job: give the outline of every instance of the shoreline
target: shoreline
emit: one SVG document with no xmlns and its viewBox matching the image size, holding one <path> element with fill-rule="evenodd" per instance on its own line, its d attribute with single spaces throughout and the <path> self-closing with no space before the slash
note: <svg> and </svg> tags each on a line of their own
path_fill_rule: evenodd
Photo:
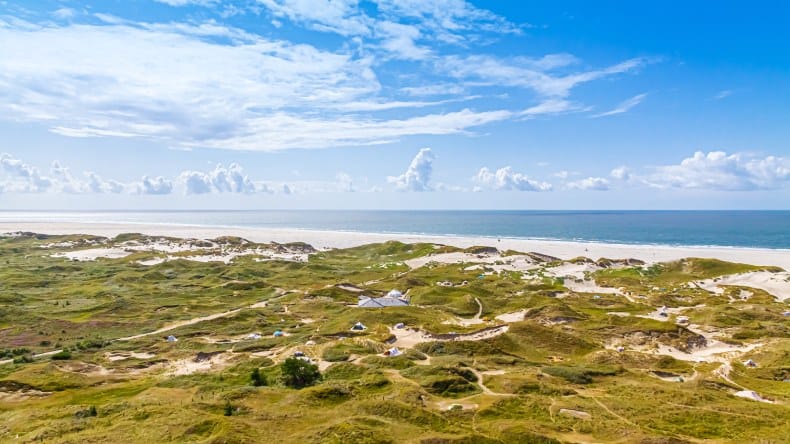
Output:
<svg viewBox="0 0 790 444">
<path fill-rule="evenodd" d="M 504 250 L 541 253 L 567 260 L 579 256 L 584 256 L 594 259 L 602 258 L 619 259 L 634 258 L 650 263 L 671 261 L 691 257 L 711 258 L 762 266 L 778 266 L 790 271 L 790 250 L 740 247 L 647 245 L 534 239 L 500 238 L 480 236 L 450 236 L 423 234 L 370 233 L 346 231 L 312 230 L 283 228 L 224 227 L 189 225 L 142 223 L 88 222 L 0 222 L 0 233 L 23 231 L 54 235 L 83 234 L 114 237 L 121 233 L 138 232 L 146 235 L 204 239 L 225 236 L 237 236 L 259 243 L 276 242 L 280 243 L 305 242 L 319 249 L 330 248 L 347 248 L 373 243 L 395 240 L 407 243 L 421 242 L 443 244 L 463 248 L 474 246 L 489 246 Z"/>
</svg>

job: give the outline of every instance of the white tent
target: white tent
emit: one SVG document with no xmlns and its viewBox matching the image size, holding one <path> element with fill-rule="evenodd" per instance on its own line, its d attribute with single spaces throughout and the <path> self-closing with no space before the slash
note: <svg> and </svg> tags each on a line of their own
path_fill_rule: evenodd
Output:
<svg viewBox="0 0 790 444">
<path fill-rule="evenodd" d="M 391 348 L 386 352 L 388 352 L 387 356 L 391 357 L 395 357 L 400 355 L 402 354 L 398 348 L 394 347 L 392 348 Z"/>
<path fill-rule="evenodd" d="M 178 340 L 175 336 L 171 335 L 170 334 L 167 338 L 167 342 L 177 342 Z"/>
<path fill-rule="evenodd" d="M 356 331 L 362 331 L 366 330 L 367 327 L 360 322 L 358 322 L 352 326 L 351 330 Z"/>
<path fill-rule="evenodd" d="M 403 296 L 403 294 L 399 291 L 395 289 L 394 289 L 387 293 L 386 297 L 393 298 L 402 298 Z"/>
</svg>

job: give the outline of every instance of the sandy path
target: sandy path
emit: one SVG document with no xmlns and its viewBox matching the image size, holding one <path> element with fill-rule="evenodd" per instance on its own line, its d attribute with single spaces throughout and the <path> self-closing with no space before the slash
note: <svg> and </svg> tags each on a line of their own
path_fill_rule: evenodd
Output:
<svg viewBox="0 0 790 444">
<path fill-rule="evenodd" d="M 240 308 L 228 311 L 181 321 L 173 323 L 154 331 L 121 338 L 115 339 L 118 341 L 128 341 L 140 338 L 163 333 L 182 327 L 229 316 L 237 313 L 244 309 L 244 308 Z M 245 308 L 252 308 L 254 304 Z"/>
</svg>

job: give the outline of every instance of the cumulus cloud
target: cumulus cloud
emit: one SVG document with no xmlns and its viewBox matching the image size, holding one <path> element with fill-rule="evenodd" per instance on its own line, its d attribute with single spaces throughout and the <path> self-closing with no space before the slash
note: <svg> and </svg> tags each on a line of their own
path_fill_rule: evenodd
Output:
<svg viewBox="0 0 790 444">
<path fill-rule="evenodd" d="M 396 189 L 400 191 L 419 191 L 417 192 L 430 191 L 433 189 L 430 183 L 433 167 L 433 162 L 435 157 L 430 148 L 422 148 L 413 159 L 408 168 L 404 173 L 398 176 L 391 176 L 387 178 L 388 182 L 395 184 Z"/>
<path fill-rule="evenodd" d="M 630 180 L 631 176 L 630 169 L 624 166 L 619 167 L 615 168 L 610 172 L 610 176 L 615 179 L 620 180 L 626 181 Z"/>
<path fill-rule="evenodd" d="M 236 163 L 232 163 L 226 168 L 222 164 L 218 164 L 213 170 L 208 172 L 190 171 L 183 171 L 179 177 L 179 182 L 184 183 L 186 194 L 202 194 L 214 192 L 223 193 L 254 193 L 259 190 L 265 190 L 265 185 L 261 184 L 257 185 L 245 174 L 242 167 Z"/>
<path fill-rule="evenodd" d="M 128 185 L 122 183 L 114 180 L 105 180 L 100 176 L 94 172 L 89 171 L 84 173 L 87 179 L 85 185 L 85 189 L 90 192 L 101 194 L 107 193 L 112 194 L 117 194 L 122 193 L 128 189 Z"/>
<path fill-rule="evenodd" d="M 534 180 L 521 173 L 514 172 L 510 166 L 506 166 L 493 172 L 486 167 L 481 168 L 472 180 L 481 188 L 483 187 L 496 190 L 536 191 L 549 191 L 553 189 L 551 183 Z"/>
<path fill-rule="evenodd" d="M 604 178 L 598 177 L 590 177 L 565 184 L 569 189 L 582 190 L 589 190 L 604 191 L 608 190 L 610 185 L 608 180 Z"/>
<path fill-rule="evenodd" d="M 7 153 L 0 153 L 0 169 L 7 177 L 3 184 L 4 191 L 8 192 L 12 191 L 21 192 L 42 192 L 47 190 L 53 185 L 53 181 L 50 177 L 43 176 L 37 168 L 18 159 Z"/>
<path fill-rule="evenodd" d="M 591 117 L 595 118 L 608 116 L 625 113 L 632 109 L 634 107 L 642 103 L 647 96 L 647 94 L 643 93 L 630 98 L 618 104 L 614 109 L 591 116 Z"/>
<path fill-rule="evenodd" d="M 354 184 L 352 179 L 350 175 L 346 173 L 341 172 L 336 175 L 336 182 L 338 190 L 342 192 L 354 192 L 355 190 Z"/>
<path fill-rule="evenodd" d="M 769 189 L 775 189 L 787 186 L 790 182 L 790 160 L 781 157 L 771 156 L 757 156 L 744 153 L 728 154 L 722 151 L 713 151 L 706 153 L 698 150 L 693 156 L 682 160 L 679 164 L 654 167 L 652 172 L 641 179 L 648 185 L 660 188 L 681 188 L 737 191 Z"/>
<path fill-rule="evenodd" d="M 137 185 L 137 191 L 139 194 L 158 195 L 163 195 L 170 194 L 173 189 L 173 183 L 172 181 L 160 176 L 154 177 L 143 176 L 141 180 Z"/>
<path fill-rule="evenodd" d="M 69 193 L 79 193 L 83 191 L 83 184 L 71 174 L 69 169 L 56 160 L 51 164 L 50 173 L 54 183 L 57 187 L 59 191 Z"/>
</svg>

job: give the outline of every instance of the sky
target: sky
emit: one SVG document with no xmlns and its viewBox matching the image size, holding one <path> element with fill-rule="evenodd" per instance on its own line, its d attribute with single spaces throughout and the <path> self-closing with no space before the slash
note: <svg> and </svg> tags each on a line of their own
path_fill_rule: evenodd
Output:
<svg viewBox="0 0 790 444">
<path fill-rule="evenodd" d="M 388 0 L 25 0 L 0 0 L 0 209 L 412 209 L 790 209 L 790 15 L 790 7 L 782 2 L 700 2 Z"/>
</svg>

